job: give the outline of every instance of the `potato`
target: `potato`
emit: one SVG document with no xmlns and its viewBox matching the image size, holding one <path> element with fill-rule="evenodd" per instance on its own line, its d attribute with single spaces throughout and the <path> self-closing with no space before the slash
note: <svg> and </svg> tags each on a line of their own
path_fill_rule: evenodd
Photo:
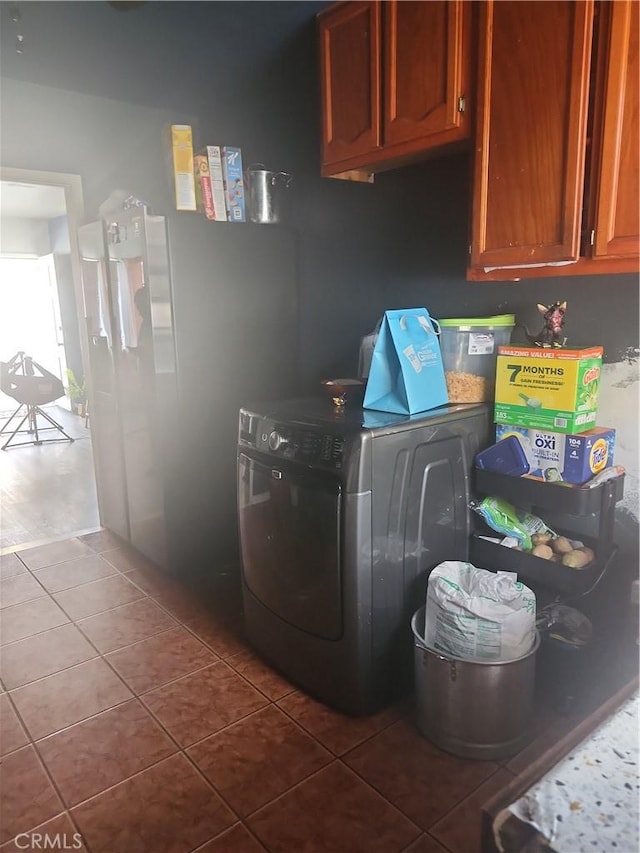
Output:
<svg viewBox="0 0 640 853">
<path fill-rule="evenodd" d="M 544 544 L 540 544 L 535 546 L 530 553 L 535 556 L 545 559 L 550 560 L 553 556 L 553 551 L 549 546 Z"/>
<path fill-rule="evenodd" d="M 552 538 L 552 533 L 544 533 L 540 532 L 532 534 L 531 539 L 534 546 L 541 545 L 547 545 Z"/>
<path fill-rule="evenodd" d="M 567 537 L 562 536 L 558 536 L 552 540 L 550 544 L 552 548 L 556 553 L 563 554 L 569 553 L 573 550 L 573 546 Z"/>
<path fill-rule="evenodd" d="M 578 550 L 582 551 L 586 554 L 589 559 L 589 562 L 595 560 L 595 552 L 590 548 L 586 546 L 581 546 Z"/>
<path fill-rule="evenodd" d="M 562 555 L 562 564 L 570 568 L 581 569 L 587 566 L 592 561 L 586 553 L 581 549 L 576 549 Z"/>
</svg>

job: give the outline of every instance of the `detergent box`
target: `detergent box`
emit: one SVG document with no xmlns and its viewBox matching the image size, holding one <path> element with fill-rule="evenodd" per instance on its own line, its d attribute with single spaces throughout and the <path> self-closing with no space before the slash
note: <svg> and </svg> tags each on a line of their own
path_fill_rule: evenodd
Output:
<svg viewBox="0 0 640 853">
<path fill-rule="evenodd" d="M 576 434 L 595 426 L 602 364 L 603 347 L 599 346 L 577 349 L 499 346 L 496 367 L 495 422 L 568 434 Z"/>
<path fill-rule="evenodd" d="M 564 434 L 499 423 L 496 427 L 496 441 L 502 441 L 514 437 L 518 439 L 529 465 L 527 476 L 546 481 L 561 481 L 577 485 L 583 484 L 600 472 L 613 465 L 616 432 L 614 428 L 598 427 L 576 434 Z"/>
</svg>

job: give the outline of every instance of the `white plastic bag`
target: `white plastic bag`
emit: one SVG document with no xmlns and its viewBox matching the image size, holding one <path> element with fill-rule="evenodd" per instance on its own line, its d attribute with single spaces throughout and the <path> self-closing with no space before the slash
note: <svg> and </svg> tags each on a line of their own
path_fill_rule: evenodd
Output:
<svg viewBox="0 0 640 853">
<path fill-rule="evenodd" d="M 444 654 L 466 659 L 503 661 L 516 659 L 530 652 L 535 640 L 536 599 L 534 593 L 517 579 L 517 574 L 509 572 L 494 573 L 465 562 L 447 561 L 435 567 L 429 576 L 427 589 L 425 623 L 425 641 L 428 646 Z"/>
</svg>

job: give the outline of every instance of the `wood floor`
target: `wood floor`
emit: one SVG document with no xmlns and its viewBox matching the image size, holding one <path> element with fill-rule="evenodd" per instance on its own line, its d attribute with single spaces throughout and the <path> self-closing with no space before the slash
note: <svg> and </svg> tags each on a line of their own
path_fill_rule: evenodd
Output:
<svg viewBox="0 0 640 853">
<path fill-rule="evenodd" d="M 0 553 L 5 553 L 27 545 L 41 544 L 99 528 L 99 520 L 90 432 L 83 419 L 58 406 L 52 405 L 44 408 L 75 439 L 73 443 L 64 441 L 39 445 L 13 446 L 14 442 L 5 450 L 0 451 Z M 15 443 L 25 441 L 32 437 L 25 432 L 15 437 Z M 14 421 L 7 432 L 1 436 L 0 446 L 6 441 L 11 429 L 18 424 Z M 52 430 L 41 435 L 46 439 L 57 437 L 58 433 Z M 0 428 L 5 424 L 8 414 L 1 414 Z"/>
</svg>

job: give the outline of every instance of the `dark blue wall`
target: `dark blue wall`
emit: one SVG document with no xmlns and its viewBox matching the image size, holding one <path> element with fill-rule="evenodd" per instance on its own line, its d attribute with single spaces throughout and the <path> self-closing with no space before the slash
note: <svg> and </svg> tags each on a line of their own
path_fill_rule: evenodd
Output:
<svg viewBox="0 0 640 853">
<path fill-rule="evenodd" d="M 21 3 L 26 52 L 19 57 L 12 48 L 16 29 L 7 18 L 7 4 L 1 4 L 2 78 L 0 157 L 4 166 L 80 173 L 90 219 L 111 189 L 123 187 L 149 201 L 160 212 L 170 212 L 171 202 L 160 131 L 167 122 L 192 122 L 197 143 L 241 145 L 245 160 L 293 173 L 291 222 L 272 243 L 290 247 L 286 266 L 294 277 L 296 309 L 295 337 L 274 338 L 274 347 L 287 347 L 296 373 L 289 378 L 291 394 L 316 389 L 320 378 L 356 371 L 359 339 L 372 329 L 385 308 L 426 305 L 434 316 L 480 316 L 512 312 L 534 329 L 539 325 L 536 303 L 568 300 L 566 331 L 571 342 L 603 344 L 609 363 L 638 355 L 638 277 L 631 275 L 550 278 L 509 283 L 470 283 L 465 280 L 470 202 L 470 154 L 460 154 L 381 174 L 372 186 L 320 178 L 317 43 L 313 17 L 323 3 L 149 3 L 125 13 L 116 13 L 105 3 Z M 244 294 L 279 275 L 276 258 L 266 271 L 264 238 L 255 238 L 255 227 L 211 224 L 194 215 L 170 213 L 169 224 L 189 256 L 175 285 L 179 310 L 206 329 L 202 312 L 224 303 L 233 316 L 256 307 Z M 255 390 L 250 376 L 222 400 L 211 388 L 194 357 L 190 388 L 198 387 L 198 442 L 185 447 L 185 467 L 197 476 L 198 491 L 192 505 L 193 555 L 212 554 L 211 537 L 197 539 L 216 506 L 212 491 L 228 495 L 219 530 L 232 526 L 235 486 L 233 481 L 234 427 L 238 401 Z M 199 238 L 223 245 L 232 228 L 245 228 L 246 240 L 236 231 L 229 245 L 243 253 L 240 279 L 229 264 L 221 286 L 228 289 L 221 303 L 212 302 L 208 281 L 209 252 L 198 248 Z M 637 417 L 637 385 L 630 390 L 630 417 Z M 233 534 L 219 551 L 233 552 Z M 287 391 L 274 379 L 271 387 L 282 395 Z M 224 457 L 224 477 L 215 461 Z"/>
<path fill-rule="evenodd" d="M 193 122 L 197 144 L 223 142 L 242 146 L 246 166 L 253 161 L 294 174 L 292 228 L 297 238 L 300 308 L 300 380 L 305 385 L 354 361 L 359 336 L 370 330 L 384 307 L 426 303 L 434 315 L 489 314 L 510 310 L 534 327 L 537 322 L 536 302 L 568 299 L 567 331 L 574 340 L 603 342 L 607 359 L 616 361 L 638 346 L 638 276 L 629 275 L 550 278 L 512 283 L 466 283 L 465 273 L 470 197 L 469 155 L 447 157 L 377 176 L 374 186 L 319 179 L 319 98 L 315 14 L 327 4 L 320 2 L 149 2 L 127 12 L 116 12 L 106 3 L 22 3 L 19 25 L 10 20 L 8 3 L 2 5 L 0 73 L 4 76 L 63 89 L 44 109 L 44 125 L 27 102 L 16 127 L 12 106 L 3 107 L 2 156 L 4 165 L 65 169 L 82 173 L 88 217 L 113 187 L 127 187 L 165 212 L 171 208 L 158 128 L 166 121 Z M 85 102 L 85 129 L 60 147 L 51 131 L 79 107 L 69 92 L 82 92 L 123 102 L 115 109 Z M 24 54 L 16 54 L 13 40 L 18 29 L 26 36 Z"/>
</svg>

